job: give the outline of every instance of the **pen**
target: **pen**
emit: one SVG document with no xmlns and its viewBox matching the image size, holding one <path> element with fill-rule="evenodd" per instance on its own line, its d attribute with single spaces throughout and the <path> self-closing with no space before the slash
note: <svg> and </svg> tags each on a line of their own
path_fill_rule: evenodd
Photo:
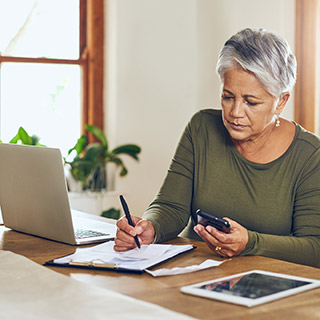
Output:
<svg viewBox="0 0 320 320">
<path fill-rule="evenodd" d="M 120 196 L 120 200 L 124 211 L 129 224 L 130 225 L 134 227 L 135 226 L 131 218 L 131 216 L 126 202 L 123 196 L 121 194 Z M 139 249 L 140 247 L 141 249 L 141 245 L 140 244 L 137 236 L 134 236 L 134 239 Z"/>
</svg>

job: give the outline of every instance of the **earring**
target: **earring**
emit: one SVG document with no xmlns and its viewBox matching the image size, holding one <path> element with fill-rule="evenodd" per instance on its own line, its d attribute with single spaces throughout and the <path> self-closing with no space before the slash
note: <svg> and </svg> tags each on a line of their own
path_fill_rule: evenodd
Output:
<svg viewBox="0 0 320 320">
<path fill-rule="evenodd" d="M 280 122 L 279 115 L 276 115 L 276 124 L 275 125 L 276 127 L 280 127 Z"/>
</svg>

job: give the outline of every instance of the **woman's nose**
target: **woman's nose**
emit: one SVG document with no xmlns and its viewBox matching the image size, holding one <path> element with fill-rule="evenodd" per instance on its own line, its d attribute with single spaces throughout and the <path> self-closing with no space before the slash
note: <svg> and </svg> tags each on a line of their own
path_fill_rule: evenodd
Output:
<svg viewBox="0 0 320 320">
<path fill-rule="evenodd" d="M 238 100 L 235 100 L 231 109 L 231 115 L 235 117 L 242 117 L 244 113 L 244 109 L 243 102 Z"/>
</svg>

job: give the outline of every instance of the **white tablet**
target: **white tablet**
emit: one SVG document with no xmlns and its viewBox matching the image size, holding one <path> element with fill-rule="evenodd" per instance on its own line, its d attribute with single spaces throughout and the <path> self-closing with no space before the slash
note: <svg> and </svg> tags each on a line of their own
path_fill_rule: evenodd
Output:
<svg viewBox="0 0 320 320">
<path fill-rule="evenodd" d="M 316 280 L 277 273 L 268 272 L 259 270 L 253 270 L 251 271 L 213 280 L 182 287 L 180 290 L 184 293 L 195 295 L 250 307 L 254 306 L 292 295 L 301 292 L 318 287 L 320 286 L 320 280 Z"/>
</svg>

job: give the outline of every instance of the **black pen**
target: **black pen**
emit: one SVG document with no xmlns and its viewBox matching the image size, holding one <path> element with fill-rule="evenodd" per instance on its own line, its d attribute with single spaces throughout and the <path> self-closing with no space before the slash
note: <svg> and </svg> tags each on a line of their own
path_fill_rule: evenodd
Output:
<svg viewBox="0 0 320 320">
<path fill-rule="evenodd" d="M 120 196 L 120 200 L 124 211 L 129 224 L 130 225 L 134 227 L 135 226 L 131 218 L 131 216 L 126 202 L 123 196 L 121 194 Z M 140 244 L 137 236 L 134 236 L 134 239 L 139 249 L 140 247 L 141 249 L 141 245 Z"/>
</svg>

